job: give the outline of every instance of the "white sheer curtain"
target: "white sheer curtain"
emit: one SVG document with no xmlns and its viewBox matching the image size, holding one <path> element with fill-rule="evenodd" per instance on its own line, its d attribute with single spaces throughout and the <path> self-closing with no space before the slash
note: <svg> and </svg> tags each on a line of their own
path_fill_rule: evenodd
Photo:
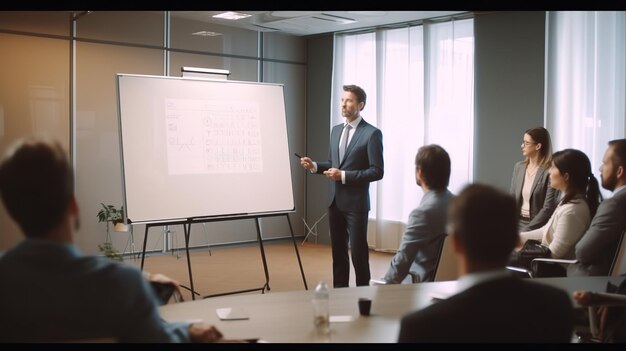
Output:
<svg viewBox="0 0 626 351">
<path fill-rule="evenodd" d="M 415 183 L 414 157 L 419 147 L 426 144 L 437 143 L 448 151 L 452 160 L 451 191 L 455 193 L 472 180 L 473 91 L 473 19 L 446 22 L 394 29 L 379 30 L 367 33 L 336 35 L 335 48 L 331 126 L 341 122 L 340 101 L 343 84 L 357 84 L 367 92 L 367 102 L 362 114 L 365 120 L 381 129 L 383 133 L 385 172 L 384 178 L 370 186 L 371 209 L 368 230 L 368 242 L 378 250 L 397 250 L 410 211 L 419 205 L 423 193 Z"/>
<path fill-rule="evenodd" d="M 546 127 L 551 132 L 554 152 L 566 148 L 576 148 L 586 153 L 590 159 L 595 176 L 599 179 L 599 169 L 608 140 L 625 137 L 626 105 L 625 76 L 626 58 L 626 11 L 560 11 L 547 13 L 547 32 Z M 605 197 L 609 193 L 603 190 Z"/>
</svg>

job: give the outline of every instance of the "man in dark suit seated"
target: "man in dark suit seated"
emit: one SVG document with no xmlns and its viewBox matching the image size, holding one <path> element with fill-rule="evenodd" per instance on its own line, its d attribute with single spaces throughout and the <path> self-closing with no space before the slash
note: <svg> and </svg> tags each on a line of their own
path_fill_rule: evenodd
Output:
<svg viewBox="0 0 626 351">
<path fill-rule="evenodd" d="M 569 296 L 565 291 L 529 280 L 511 276 L 504 267 L 512 250 L 519 241 L 518 232 L 518 210 L 513 197 L 487 185 L 474 184 L 466 187 L 451 203 L 449 216 L 452 244 L 459 259 L 459 271 L 461 275 L 458 282 L 459 290 L 455 295 L 420 310 L 410 313 L 402 318 L 398 342 L 569 342 L 573 334 L 573 307 Z"/>
</svg>

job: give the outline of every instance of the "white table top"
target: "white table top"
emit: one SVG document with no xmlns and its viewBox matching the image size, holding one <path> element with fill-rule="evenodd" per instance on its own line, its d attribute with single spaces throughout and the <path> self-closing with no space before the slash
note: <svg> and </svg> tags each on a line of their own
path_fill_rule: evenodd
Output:
<svg viewBox="0 0 626 351">
<path fill-rule="evenodd" d="M 423 308 L 433 302 L 433 297 L 448 297 L 456 291 L 457 281 L 447 281 L 429 283 L 367 286 L 334 289 L 330 289 L 330 316 L 351 316 L 353 321 L 341 322 L 331 322 L 331 332 L 329 336 L 317 335 L 313 326 L 313 311 L 311 301 L 314 289 L 285 292 L 255 293 L 223 296 L 166 305 L 160 308 L 161 317 L 169 321 L 202 321 L 216 326 L 224 335 L 226 339 L 259 339 L 263 341 L 281 343 L 309 343 L 322 342 L 345 343 L 395 343 L 398 337 L 400 318 L 411 311 Z M 574 278 L 535 278 L 533 281 L 559 287 L 571 293 L 576 290 L 605 291 L 607 281 L 611 280 L 615 284 L 619 284 L 625 277 L 578 277 Z M 216 308 L 242 308 L 248 315 L 250 319 L 221 321 L 216 314 Z M 362 297 L 372 299 L 371 315 L 366 317 L 359 315 L 357 301 Z"/>
</svg>

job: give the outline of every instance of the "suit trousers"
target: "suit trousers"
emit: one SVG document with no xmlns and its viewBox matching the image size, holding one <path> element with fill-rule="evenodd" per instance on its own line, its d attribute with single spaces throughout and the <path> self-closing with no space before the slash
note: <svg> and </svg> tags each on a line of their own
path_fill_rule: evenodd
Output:
<svg viewBox="0 0 626 351">
<path fill-rule="evenodd" d="M 368 212 L 352 212 L 340 211 L 337 207 L 334 200 L 328 210 L 332 251 L 333 267 L 333 287 L 349 287 L 350 261 L 348 252 L 350 249 L 350 254 L 355 273 L 356 286 L 365 286 L 369 285 L 370 276 L 369 257 L 369 250 L 367 238 Z"/>
</svg>

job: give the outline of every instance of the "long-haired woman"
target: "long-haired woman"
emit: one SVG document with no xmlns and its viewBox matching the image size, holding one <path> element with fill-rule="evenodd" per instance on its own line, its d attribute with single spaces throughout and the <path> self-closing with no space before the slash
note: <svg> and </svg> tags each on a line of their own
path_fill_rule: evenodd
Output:
<svg viewBox="0 0 626 351">
<path fill-rule="evenodd" d="M 554 153 L 552 157 L 552 165 L 549 172 L 550 176 L 550 186 L 560 191 L 563 195 L 554 212 L 546 224 L 539 228 L 534 230 L 520 233 L 522 245 L 528 239 L 540 240 L 543 245 L 549 246 L 552 258 L 567 259 L 575 258 L 574 249 L 576 244 L 589 226 L 591 219 L 594 215 L 601 200 L 601 196 L 597 180 L 592 173 L 590 162 L 588 158 L 582 151 L 574 149 L 567 149 Z"/>
</svg>

